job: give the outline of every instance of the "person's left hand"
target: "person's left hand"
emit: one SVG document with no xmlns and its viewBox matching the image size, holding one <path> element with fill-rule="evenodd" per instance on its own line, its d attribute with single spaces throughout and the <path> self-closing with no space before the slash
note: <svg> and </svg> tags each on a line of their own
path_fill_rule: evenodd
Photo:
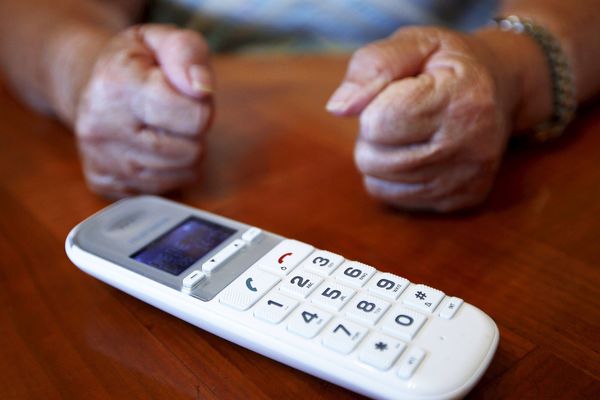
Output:
<svg viewBox="0 0 600 400">
<path fill-rule="evenodd" d="M 443 212 L 469 207 L 480 203 L 489 191 L 504 152 L 512 121 L 505 94 L 500 93 L 498 78 L 484 46 L 473 37 L 438 28 L 406 28 L 398 31 L 391 37 L 359 49 L 352 57 L 344 80 L 327 105 L 328 110 L 337 115 L 360 115 L 360 131 L 355 150 L 355 161 L 363 175 L 367 191 L 375 197 L 402 208 L 433 210 Z"/>
</svg>

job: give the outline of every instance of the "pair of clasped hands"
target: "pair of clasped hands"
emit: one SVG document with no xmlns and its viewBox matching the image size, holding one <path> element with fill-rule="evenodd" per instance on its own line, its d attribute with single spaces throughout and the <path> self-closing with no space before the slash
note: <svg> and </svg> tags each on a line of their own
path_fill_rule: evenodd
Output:
<svg viewBox="0 0 600 400">
<path fill-rule="evenodd" d="M 365 189 L 374 197 L 401 208 L 433 210 L 443 212 L 469 207 L 480 203 L 490 190 L 511 129 L 496 82 L 483 50 L 466 35 L 438 28 L 404 28 L 387 38 L 359 49 L 352 57 L 343 80 L 326 105 L 328 111 L 339 116 L 360 116 L 360 128 L 355 149 L 355 161 L 364 178 Z M 203 152 L 203 137 L 213 117 L 213 73 L 210 66 L 208 47 L 199 33 L 163 25 L 141 25 L 129 29 L 116 36 L 103 48 L 81 93 L 74 123 L 88 183 L 94 191 L 110 196 L 119 196 L 140 192 L 165 192 L 193 179 L 197 161 Z"/>
</svg>

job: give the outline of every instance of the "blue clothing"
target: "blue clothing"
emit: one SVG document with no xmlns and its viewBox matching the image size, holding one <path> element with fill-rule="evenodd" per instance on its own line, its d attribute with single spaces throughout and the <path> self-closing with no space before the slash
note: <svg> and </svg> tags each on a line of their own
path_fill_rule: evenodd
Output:
<svg viewBox="0 0 600 400">
<path fill-rule="evenodd" d="M 410 25 L 439 25 L 461 30 L 470 30 L 486 24 L 494 15 L 498 0 L 152 0 L 149 15 L 150 21 L 174 23 L 184 27 L 195 29 L 203 33 L 214 51 L 244 50 L 268 47 L 289 50 L 350 50 L 372 41 L 386 37 L 400 27 Z"/>
</svg>

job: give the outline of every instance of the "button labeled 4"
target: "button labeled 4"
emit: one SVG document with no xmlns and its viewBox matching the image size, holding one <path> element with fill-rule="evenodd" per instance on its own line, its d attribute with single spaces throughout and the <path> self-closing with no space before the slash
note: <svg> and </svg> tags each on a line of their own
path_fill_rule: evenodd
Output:
<svg viewBox="0 0 600 400">
<path fill-rule="evenodd" d="M 309 305 L 303 305 L 297 309 L 297 311 L 289 318 L 288 330 L 306 338 L 311 338 L 317 335 L 319 332 L 327 323 L 331 319 L 332 315 Z"/>
</svg>

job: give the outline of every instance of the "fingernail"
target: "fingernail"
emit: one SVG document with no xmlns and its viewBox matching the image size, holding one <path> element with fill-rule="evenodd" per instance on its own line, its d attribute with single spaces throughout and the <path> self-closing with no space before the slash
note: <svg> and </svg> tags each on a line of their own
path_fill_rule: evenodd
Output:
<svg viewBox="0 0 600 400">
<path fill-rule="evenodd" d="M 341 113 L 347 110 L 349 106 L 351 99 L 356 91 L 359 87 L 355 84 L 346 82 L 341 85 L 334 93 L 329 100 L 326 105 L 326 109 L 331 112 L 336 113 Z"/>
<path fill-rule="evenodd" d="M 206 67 L 199 65 L 191 65 L 188 71 L 193 91 L 200 94 L 203 93 L 212 93 L 213 91 L 211 74 Z"/>
</svg>

